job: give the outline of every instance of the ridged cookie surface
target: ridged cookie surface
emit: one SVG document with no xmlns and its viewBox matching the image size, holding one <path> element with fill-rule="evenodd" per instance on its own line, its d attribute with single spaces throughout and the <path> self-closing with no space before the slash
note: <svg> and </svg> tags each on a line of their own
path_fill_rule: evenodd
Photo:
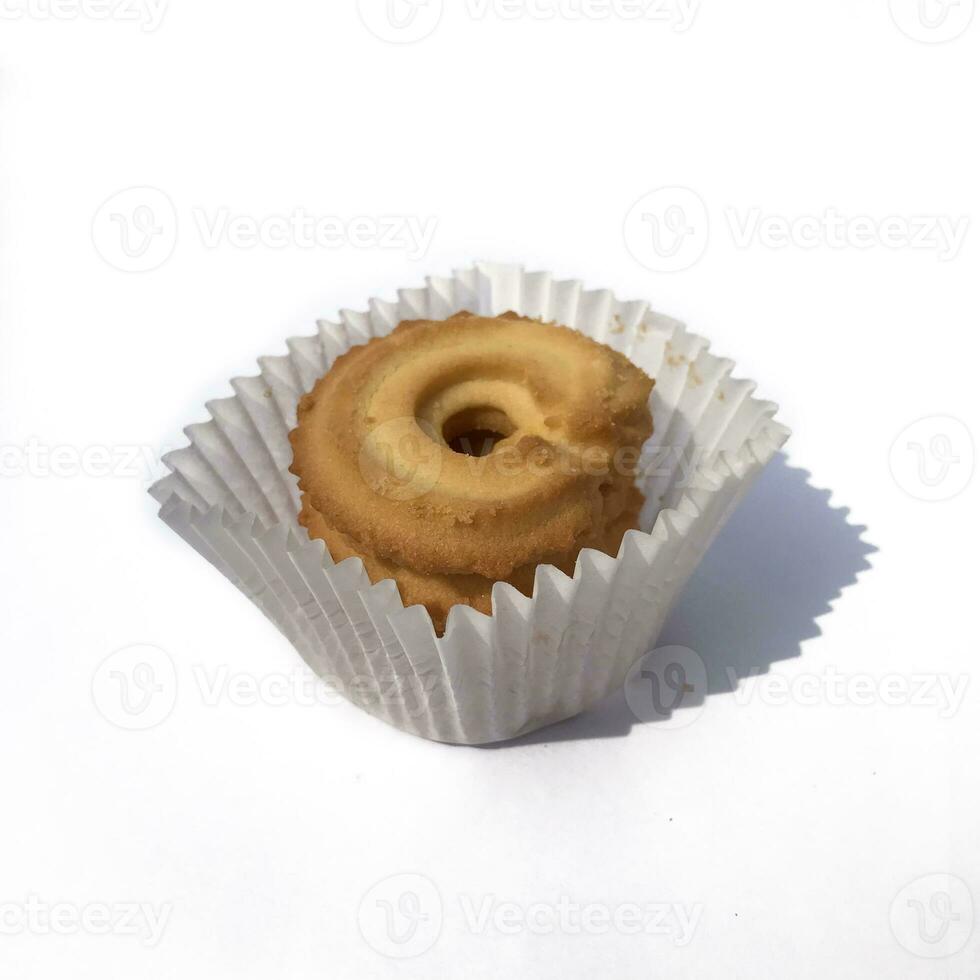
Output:
<svg viewBox="0 0 980 980">
<path fill-rule="evenodd" d="M 593 547 L 615 555 L 624 532 L 634 525 L 643 499 L 633 485 L 640 449 L 653 430 L 648 401 L 653 382 L 626 357 L 574 330 L 508 314 L 489 319 L 462 313 L 444 321 L 406 321 L 387 336 L 350 349 L 298 404 L 298 426 L 290 435 L 303 503 L 300 520 L 312 536 L 324 539 L 336 561 L 358 554 L 372 580 L 394 577 L 406 604 L 425 603 L 440 631 L 452 604 L 463 602 L 490 613 L 490 590 L 495 580 L 507 580 L 529 595 L 536 565 L 547 562 L 570 572 L 581 547 Z"/>
</svg>

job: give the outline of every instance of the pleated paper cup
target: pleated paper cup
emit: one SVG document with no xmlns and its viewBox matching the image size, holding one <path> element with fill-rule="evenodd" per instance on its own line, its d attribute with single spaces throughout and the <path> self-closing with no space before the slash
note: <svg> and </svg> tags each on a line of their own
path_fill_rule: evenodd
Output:
<svg viewBox="0 0 980 980">
<path fill-rule="evenodd" d="M 519 266 L 479 264 L 444 278 L 429 278 L 425 287 L 400 290 L 397 302 L 371 299 L 365 312 L 341 311 L 338 322 L 320 321 L 316 335 L 286 340 L 288 355 L 259 358 L 260 375 L 230 381 L 235 395 L 209 403 L 210 421 L 185 428 L 190 444 L 164 457 L 170 473 L 151 488 L 166 522 L 253 601 L 294 645 L 309 665 L 363 709 L 404 731 L 439 741 L 476 745 L 511 738 L 582 712 L 622 685 L 632 664 L 651 648 L 681 589 L 741 496 L 790 434 L 774 417 L 776 405 L 753 398 L 754 382 L 732 379 L 733 362 L 708 354 L 708 342 L 640 301 L 618 301 L 609 290 L 586 290 L 579 281 L 557 281 L 547 272 L 526 272 Z M 311 540 L 297 521 L 300 503 L 288 434 L 295 427 L 297 403 L 340 355 L 408 319 L 443 319 L 463 309 L 489 317 L 508 311 L 573 327 L 626 355 L 657 381 L 650 398 L 655 430 L 644 450 L 637 484 L 646 496 L 639 529 L 628 531 L 615 558 L 591 549 L 581 551 L 571 578 L 552 565 L 538 566 L 531 598 L 502 581 L 494 585 L 490 617 L 462 604 L 452 607 L 444 636 L 439 637 L 424 606 L 404 607 L 393 579 L 371 583 L 358 557 L 335 563 L 321 540 Z"/>
</svg>

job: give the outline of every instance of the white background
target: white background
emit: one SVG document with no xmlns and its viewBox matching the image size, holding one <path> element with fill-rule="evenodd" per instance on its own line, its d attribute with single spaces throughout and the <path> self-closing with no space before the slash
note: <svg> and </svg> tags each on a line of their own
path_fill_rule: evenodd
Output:
<svg viewBox="0 0 980 980">
<path fill-rule="evenodd" d="M 917 21 L 915 4 L 882 0 L 703 2 L 691 24 L 627 19 L 628 5 L 539 3 L 503 9 L 456 2 L 421 8 L 407 30 L 435 28 L 415 43 L 389 43 L 368 30 L 353 1 L 172 0 L 161 22 L 124 20 L 125 8 L 6 0 L 0 27 L 2 122 L 2 463 L 2 802 L 0 806 L 0 973 L 6 978 L 694 977 L 974 978 L 980 975 L 980 877 L 976 561 L 980 480 L 969 481 L 980 414 L 977 383 L 980 229 L 970 228 L 957 254 L 882 238 L 916 219 L 968 220 L 980 212 L 975 94 L 980 80 L 980 20 L 966 24 L 973 0 Z M 309 680 L 299 658 L 263 616 L 156 518 L 145 466 L 123 465 L 119 453 L 168 450 L 235 376 L 322 317 L 477 258 L 519 261 L 648 300 L 705 335 L 779 406 L 795 434 L 711 551 L 660 640 L 693 648 L 709 667 L 710 693 L 681 726 L 637 722 L 620 695 L 593 713 L 493 750 L 440 746 L 402 734 L 347 705 L 231 694 L 229 678 Z M 300 210 L 319 219 L 394 216 L 439 222 L 425 255 L 360 240 L 310 247 L 209 241 L 199 225 L 222 213 L 259 220 Z M 177 702 L 155 727 L 137 731 L 104 704 L 109 655 L 135 644 L 152 644 L 175 669 Z M 678 226 L 696 261 L 679 271 L 658 271 L 651 218 L 625 223 L 636 200 L 662 187 L 684 187 L 702 201 Z M 584 907 L 677 906 L 698 917 L 692 937 L 557 922 L 561 897 Z M 819 223 L 812 247 L 732 233 L 755 216 L 822 220 L 829 209 L 872 226 L 841 245 Z M 143 258 L 125 255 L 112 213 L 135 215 L 131 198 L 102 203 L 133 185 L 166 194 Z M 117 921 L 106 936 L 92 907 L 147 903 L 168 917 L 155 946 Z M 933 685 L 924 705 L 887 693 L 922 676 Z M 388 940 L 377 901 L 393 901 L 394 940 Z M 799 681 L 789 695 L 764 686 L 771 675 Z M 968 685 L 955 705 L 942 696 L 942 683 Z M 57 928 L 27 909 L 59 907 Z M 383 24 L 382 0 L 365 17 Z"/>
</svg>

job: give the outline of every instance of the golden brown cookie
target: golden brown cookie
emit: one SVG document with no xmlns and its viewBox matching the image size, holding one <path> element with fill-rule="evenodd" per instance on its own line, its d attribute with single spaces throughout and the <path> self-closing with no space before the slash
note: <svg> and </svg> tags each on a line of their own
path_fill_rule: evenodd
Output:
<svg viewBox="0 0 980 980">
<path fill-rule="evenodd" d="M 615 555 L 625 531 L 634 525 L 643 499 L 633 485 L 640 448 L 653 430 L 648 401 L 653 382 L 626 357 L 576 331 L 511 314 L 489 318 L 462 313 L 443 321 L 406 321 L 386 336 L 345 352 L 298 405 L 298 425 L 290 435 L 303 503 L 300 520 L 312 537 L 323 538 L 335 560 L 360 555 L 372 581 L 394 577 L 405 602 L 426 604 L 440 633 L 451 605 L 461 601 L 489 613 L 492 582 L 505 579 L 529 595 L 536 565 L 550 562 L 570 573 L 581 547 L 593 547 Z"/>
</svg>

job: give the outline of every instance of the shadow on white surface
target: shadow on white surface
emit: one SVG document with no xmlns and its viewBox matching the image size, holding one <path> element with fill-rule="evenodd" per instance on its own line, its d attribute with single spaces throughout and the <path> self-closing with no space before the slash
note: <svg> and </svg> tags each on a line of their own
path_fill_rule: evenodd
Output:
<svg viewBox="0 0 980 980">
<path fill-rule="evenodd" d="M 658 647 L 677 645 L 694 650 L 704 661 L 707 673 L 707 696 L 731 692 L 742 678 L 767 671 L 771 663 L 800 656 L 802 642 L 821 633 L 817 619 L 831 611 L 831 602 L 869 566 L 867 556 L 878 549 L 861 539 L 866 528 L 848 522 L 848 509 L 830 507 L 830 491 L 812 487 L 807 471 L 789 466 L 783 452 L 773 459 L 720 534 L 692 578 L 656 641 Z M 632 713 L 621 690 L 584 714 L 517 739 L 487 748 L 626 735 L 634 725 L 646 724 Z"/>
</svg>

